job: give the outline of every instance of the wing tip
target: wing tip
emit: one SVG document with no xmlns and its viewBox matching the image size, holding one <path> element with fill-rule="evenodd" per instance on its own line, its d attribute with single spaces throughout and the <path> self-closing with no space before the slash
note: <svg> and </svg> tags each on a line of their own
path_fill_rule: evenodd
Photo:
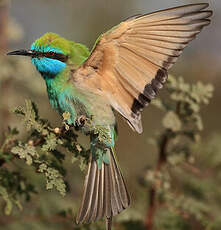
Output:
<svg viewBox="0 0 221 230">
<path fill-rule="evenodd" d="M 195 5 L 202 5 L 206 8 L 210 7 L 209 6 L 209 3 L 199 3 Z"/>
<path fill-rule="evenodd" d="M 207 18 L 214 16 L 213 15 L 213 11 L 211 10 L 207 10 L 203 12 L 207 12 L 208 14 Z"/>
<path fill-rule="evenodd" d="M 147 16 L 153 14 L 159 13 L 170 10 L 180 9 L 190 7 L 199 6 L 200 8 L 194 12 L 198 12 L 196 11 L 200 12 L 201 10 L 201 12 L 205 9 L 209 7 L 209 3 L 195 3 L 191 4 L 187 4 L 175 7 L 173 7 L 169 8 L 156 11 L 148 13 L 142 14 L 138 14 L 128 18 L 128 20 L 137 19 L 142 18 L 140 17 Z M 212 10 L 209 11 L 213 12 Z"/>
</svg>

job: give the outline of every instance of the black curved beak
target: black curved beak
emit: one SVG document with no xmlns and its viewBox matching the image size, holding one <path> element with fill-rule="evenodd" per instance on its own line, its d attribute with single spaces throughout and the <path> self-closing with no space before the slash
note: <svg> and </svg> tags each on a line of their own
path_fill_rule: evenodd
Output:
<svg viewBox="0 0 221 230">
<path fill-rule="evenodd" d="M 34 52 L 31 50 L 16 50 L 18 51 L 13 51 L 6 54 L 9 55 L 17 55 L 28 56 L 32 56 L 30 57 L 34 56 Z"/>
</svg>

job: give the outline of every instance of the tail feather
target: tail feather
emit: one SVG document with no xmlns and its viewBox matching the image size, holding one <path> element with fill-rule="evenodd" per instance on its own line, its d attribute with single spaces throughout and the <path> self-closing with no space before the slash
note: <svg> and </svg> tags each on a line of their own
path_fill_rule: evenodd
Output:
<svg viewBox="0 0 221 230">
<path fill-rule="evenodd" d="M 88 171 L 85 179 L 83 199 L 82 200 L 80 209 L 76 220 L 77 224 L 80 223 L 86 223 L 93 222 L 97 220 L 105 217 L 107 220 L 107 228 L 111 230 L 111 221 L 112 217 L 118 214 L 128 207 L 130 203 L 130 198 L 122 175 L 119 167 L 115 158 L 114 153 L 112 149 L 108 149 L 109 159 L 109 165 L 103 162 L 100 170 L 94 157 L 91 158 L 88 168 Z"/>
<path fill-rule="evenodd" d="M 117 210 L 122 210 L 128 207 L 130 202 L 130 200 L 128 192 L 122 175 L 119 167 L 117 164 L 116 160 L 114 157 L 110 159 L 111 163 L 110 164 L 112 170 L 112 174 L 116 179 L 113 183 L 115 186 L 116 193 L 114 194 L 118 196 L 116 200 L 117 200 L 119 205 L 119 209 Z"/>
<path fill-rule="evenodd" d="M 95 167 L 96 169 L 96 162 L 91 161 L 88 168 L 88 174 L 86 175 L 85 182 L 85 188 L 83 196 L 83 201 L 81 207 L 81 211 L 80 211 L 77 219 L 81 220 L 81 222 L 85 222 L 85 223 L 89 222 L 89 217 L 90 211 L 92 207 L 93 193 L 96 177 L 97 177 Z M 78 223 L 78 220 L 77 221 Z"/>
</svg>

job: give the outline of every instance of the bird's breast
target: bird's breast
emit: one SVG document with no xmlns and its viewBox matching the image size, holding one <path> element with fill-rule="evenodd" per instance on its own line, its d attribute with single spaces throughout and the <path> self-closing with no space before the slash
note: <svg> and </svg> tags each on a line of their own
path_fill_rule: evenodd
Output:
<svg viewBox="0 0 221 230">
<path fill-rule="evenodd" d="M 54 109 L 56 109 L 62 117 L 63 114 L 68 112 L 70 114 L 70 118 L 67 120 L 68 124 L 73 125 L 71 124 L 75 125 L 75 123 L 78 118 L 79 117 L 83 115 L 87 117 L 89 116 L 89 111 L 87 107 L 85 102 L 81 101 L 83 100 L 77 96 L 74 95 L 67 90 L 59 93 L 55 95 L 51 94 L 49 95 L 49 99 L 50 103 Z"/>
<path fill-rule="evenodd" d="M 77 88 L 72 84 L 67 85 L 66 87 L 59 85 L 61 87 L 58 87 L 53 84 L 48 84 L 47 82 L 47 87 L 49 99 L 51 106 L 62 116 L 66 112 L 70 112 L 70 118 L 67 123 L 75 125 L 76 121 L 79 117 L 83 115 L 91 120 L 96 125 L 115 125 L 115 118 L 113 112 L 109 103 L 104 98 L 99 95 L 83 90 L 83 91 Z"/>
</svg>

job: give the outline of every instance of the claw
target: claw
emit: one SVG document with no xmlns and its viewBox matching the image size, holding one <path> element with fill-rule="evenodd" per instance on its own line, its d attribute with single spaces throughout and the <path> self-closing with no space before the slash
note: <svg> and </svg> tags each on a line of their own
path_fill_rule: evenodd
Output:
<svg viewBox="0 0 221 230">
<path fill-rule="evenodd" d="M 87 119 L 85 115 L 82 115 L 78 117 L 75 122 L 75 128 L 77 128 L 78 129 L 83 127 L 84 126 Z"/>
</svg>

